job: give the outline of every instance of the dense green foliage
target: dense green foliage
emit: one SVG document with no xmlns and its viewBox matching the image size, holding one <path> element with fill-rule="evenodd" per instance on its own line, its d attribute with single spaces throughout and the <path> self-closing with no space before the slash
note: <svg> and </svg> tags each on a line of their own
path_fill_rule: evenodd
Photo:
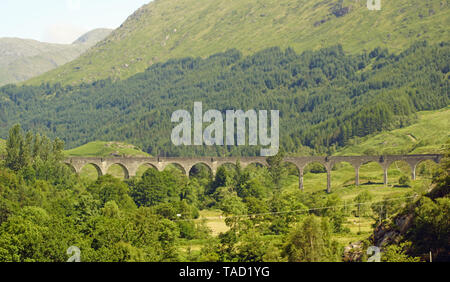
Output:
<svg viewBox="0 0 450 282">
<path fill-rule="evenodd" d="M 448 261 L 450 257 L 450 250 L 449 246 L 450 236 L 450 200 L 449 196 L 450 178 L 450 158 L 449 143 L 447 143 L 446 155 L 442 161 L 440 167 L 434 174 L 433 184 L 432 185 L 433 189 L 416 202 L 407 201 L 406 206 L 402 207 L 400 201 L 395 201 L 388 204 L 386 199 L 381 205 L 375 204 L 371 207 L 377 216 L 385 222 L 378 227 L 378 234 L 381 230 L 385 229 L 382 245 L 383 249 L 383 253 L 382 260 L 390 262 L 410 262 L 423 260 L 430 261 L 430 253 L 432 261 Z M 389 233 L 398 235 L 390 238 Z M 376 240 L 380 243 L 380 237 Z"/>
<path fill-rule="evenodd" d="M 280 140 L 287 153 L 300 152 L 333 153 L 336 147 L 344 146 L 354 136 L 360 137 L 388 129 L 406 126 L 416 111 L 444 108 L 449 104 L 449 78 L 450 45 L 446 42 L 434 46 L 421 41 L 398 55 L 391 54 L 386 50 L 378 48 L 360 55 L 347 55 L 340 46 L 299 54 L 290 49 L 283 51 L 278 48 L 268 49 L 244 58 L 240 52 L 232 50 L 203 59 L 186 58 L 153 65 L 144 72 L 122 81 L 103 80 L 90 84 L 62 87 L 58 85 L 44 84 L 38 87 L 26 86 L 8 86 L 0 89 L 0 121 L 3 126 L 0 132 L 5 137 L 7 127 L 19 121 L 26 129 L 41 132 L 53 137 L 60 136 L 70 148 L 94 140 L 118 140 L 127 141 L 140 147 L 152 155 L 255 155 L 260 149 L 252 147 L 226 148 L 204 147 L 174 147 L 169 139 L 174 125 L 170 121 L 171 114 L 178 109 L 192 110 L 194 101 L 202 101 L 204 110 L 213 109 L 224 111 L 228 109 L 281 110 Z"/>
<path fill-rule="evenodd" d="M 4 150 L 6 146 L 6 141 L 4 139 L 0 139 L 0 156 L 4 155 L 5 151 L 4 153 Z"/>
<path fill-rule="evenodd" d="M 450 220 L 450 156 L 449 143 L 447 143 L 447 148 L 446 155 L 442 162 L 441 168 L 436 174 L 434 178 L 434 189 L 425 198 L 424 196 L 415 208 L 413 213 L 414 217 L 413 225 L 405 237 L 412 242 L 410 249 L 413 253 L 420 254 L 431 251 L 435 260 L 448 261 L 450 258 Z"/>
<path fill-rule="evenodd" d="M 306 262 L 321 262 L 319 261 L 330 262 L 339 261 L 341 258 L 336 254 L 339 254 L 336 243 L 331 241 L 330 236 L 331 232 L 331 228 L 326 220 L 321 222 L 314 216 L 307 217 L 304 221 L 298 228 L 293 230 L 290 235 L 284 251 L 288 256 L 288 260 L 292 262 L 297 262 L 301 261 Z"/>
<path fill-rule="evenodd" d="M 190 179 L 174 167 L 161 172 L 149 168 L 141 177 L 122 181 L 109 175 L 91 181 L 74 174 L 68 167 L 61 162 L 63 142 L 23 132 L 19 125 L 9 131 L 6 154 L 0 165 L 0 261 L 68 261 L 67 250 L 71 245 L 81 248 L 81 261 L 243 261 L 250 262 L 273 261 L 342 261 L 344 246 L 334 239 L 349 232 L 344 222 L 353 214 L 360 217 L 373 215 L 377 219 L 387 219 L 386 211 L 392 216 L 411 204 L 403 201 L 394 204 L 384 201 L 382 210 L 376 205 L 369 206 L 372 196 L 364 191 L 351 203 L 345 202 L 336 194 L 327 195 L 324 191 L 313 193 L 302 193 L 286 189 L 284 183 L 292 172 L 279 162 L 282 154 L 268 159 L 269 166 L 265 168 L 254 166 L 242 169 L 240 164 L 220 167 L 215 177 L 211 177 L 206 168 L 199 165 L 192 170 Z M 408 238 L 420 252 L 427 252 L 429 248 L 442 255 L 447 253 L 448 227 L 448 197 L 442 198 L 441 193 L 432 200 L 424 197 L 416 204 L 414 225 Z M 213 237 L 210 229 L 199 219 L 199 210 L 220 209 L 228 229 Z M 417 261 L 404 252 L 405 245 L 386 248 L 386 261 Z M 444 161 L 443 169 L 435 175 L 437 191 L 448 189 L 448 161 Z M 196 242 L 201 245 L 198 251 L 182 250 L 187 242 Z"/>
<path fill-rule="evenodd" d="M 65 165 L 60 162 L 62 154 L 62 144 L 59 140 L 51 141 L 45 137 L 28 133 L 25 136 L 18 125 L 11 129 L 7 144 L 7 155 L 0 167 L 0 261 L 67 261 L 66 249 L 74 244 L 82 250 L 83 261 L 172 261 L 178 259 L 175 242 L 183 229 L 174 222 L 159 214 L 157 207 L 137 207 L 129 191 L 129 184 L 109 176 L 104 176 L 93 182 L 86 183 L 77 176 Z M 177 213 L 184 209 L 190 209 L 189 205 L 180 203 Z M 191 213 L 183 213 L 183 220 L 192 218 Z M 193 232 L 195 237 L 196 228 L 194 224 Z"/>
<path fill-rule="evenodd" d="M 372 232 L 388 230 L 385 234 L 400 234 L 401 238 L 382 248 L 382 261 L 421 261 L 431 251 L 435 260 L 449 260 L 450 160 L 448 154 L 439 169 L 426 162 L 417 167 L 418 180 L 412 180 L 409 164 L 395 163 L 388 173 L 390 187 L 382 187 L 383 170 L 375 163 L 364 164 L 360 170 L 360 186 L 355 186 L 354 169 L 349 163 L 338 163 L 332 169 L 333 193 L 326 193 L 326 168 L 317 162 L 304 169 L 305 192 L 298 191 L 299 170 L 281 162 L 285 154 L 368 154 L 427 152 L 438 148 L 448 136 L 448 107 L 450 100 L 450 56 L 448 3 L 438 0 L 403 0 L 384 2 L 382 11 L 368 11 L 364 1 L 218 0 L 190 0 L 182 1 L 156 0 L 140 9 L 106 39 L 75 61 L 22 85 L 8 85 L 0 88 L 0 136 L 8 140 L 0 140 L 0 262 L 68 261 L 67 249 L 72 246 L 80 247 L 82 261 L 130 262 L 135 261 L 168 262 L 181 261 L 230 262 L 304 261 L 309 262 L 352 260 L 347 247 L 349 242 L 362 241 L 363 246 Z M 65 156 L 141 156 L 140 148 L 153 156 L 237 156 L 258 155 L 260 147 L 173 146 L 170 138 L 173 125 L 170 121 L 173 112 L 182 109 L 191 111 L 196 101 L 203 103 L 203 110 L 280 110 L 280 151 L 278 155 L 268 158 L 266 167 L 253 165 L 243 168 L 239 162 L 218 167 L 214 177 L 209 169 L 200 164 L 191 168 L 189 178 L 174 165 L 163 171 L 141 166 L 138 176 L 124 180 L 108 175 L 91 178 L 88 164 L 78 176 L 62 161 Z M 424 123 L 417 111 L 435 111 Z M 407 228 L 400 232 L 397 225 L 409 220 Z M 96 140 L 116 140 L 129 143 L 101 142 Z M 364 254 L 354 260 L 365 260 Z M 115 175 L 114 167 L 107 172 Z"/>
</svg>

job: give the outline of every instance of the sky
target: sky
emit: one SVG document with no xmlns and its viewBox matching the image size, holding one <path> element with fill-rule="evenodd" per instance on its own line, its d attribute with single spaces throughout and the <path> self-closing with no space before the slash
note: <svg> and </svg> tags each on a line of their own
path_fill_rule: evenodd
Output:
<svg viewBox="0 0 450 282">
<path fill-rule="evenodd" d="M 88 31 L 98 28 L 110 28 L 114 29 L 120 26 L 126 19 L 130 15 L 140 7 L 145 4 L 151 2 L 151 0 L 0 0 L 0 37 L 13 37 L 40 40 L 44 42 L 69 44 Z"/>
</svg>

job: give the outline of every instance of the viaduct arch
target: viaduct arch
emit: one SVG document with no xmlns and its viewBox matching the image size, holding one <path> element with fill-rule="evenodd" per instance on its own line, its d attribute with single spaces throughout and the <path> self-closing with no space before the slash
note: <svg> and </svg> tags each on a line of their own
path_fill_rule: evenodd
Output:
<svg viewBox="0 0 450 282">
<path fill-rule="evenodd" d="M 135 176 L 140 166 L 145 165 L 150 165 L 162 172 L 169 164 L 176 164 L 183 168 L 185 174 L 189 178 L 189 173 L 194 166 L 201 163 L 207 166 L 211 171 L 214 177 L 220 166 L 227 164 L 235 164 L 238 160 L 243 168 L 255 163 L 267 166 L 269 166 L 265 157 L 207 157 L 183 158 L 153 158 L 133 157 L 97 158 L 72 157 L 63 162 L 72 167 L 76 173 L 80 173 L 83 167 L 90 164 L 96 167 L 100 175 L 106 175 L 109 168 L 113 165 L 118 164 L 124 169 L 126 178 Z M 430 154 L 426 155 L 398 155 L 376 156 L 331 156 L 323 157 L 319 156 L 305 157 L 287 157 L 282 161 L 290 163 L 296 166 L 299 172 L 299 188 L 304 191 L 303 179 L 304 171 L 307 165 L 311 163 L 320 163 L 326 168 L 327 174 L 327 191 L 331 193 L 331 172 L 334 165 L 343 162 L 351 163 L 355 170 L 355 184 L 359 187 L 359 170 L 362 165 L 371 162 L 375 162 L 380 164 L 384 171 L 384 185 L 388 186 L 388 169 L 393 162 L 400 161 L 404 161 L 410 165 L 412 173 L 412 179 L 416 180 L 416 169 L 419 163 L 429 160 L 440 163 L 443 155 L 435 154 Z"/>
</svg>

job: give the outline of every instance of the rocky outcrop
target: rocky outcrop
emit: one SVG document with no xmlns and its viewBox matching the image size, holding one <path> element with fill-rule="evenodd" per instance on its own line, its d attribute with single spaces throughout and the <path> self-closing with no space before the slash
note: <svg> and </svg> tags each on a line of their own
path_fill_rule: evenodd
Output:
<svg viewBox="0 0 450 282">
<path fill-rule="evenodd" d="M 345 247 L 343 257 L 343 261 L 346 262 L 361 262 L 364 254 L 364 244 L 361 242 L 351 243 L 350 245 Z"/>
<path fill-rule="evenodd" d="M 404 235 L 412 225 L 414 217 L 413 214 L 403 214 L 398 216 L 394 218 L 392 224 L 381 224 L 374 230 L 374 234 L 372 235 L 371 240 L 375 245 L 382 248 L 385 246 L 392 244 L 398 244 Z"/>
</svg>

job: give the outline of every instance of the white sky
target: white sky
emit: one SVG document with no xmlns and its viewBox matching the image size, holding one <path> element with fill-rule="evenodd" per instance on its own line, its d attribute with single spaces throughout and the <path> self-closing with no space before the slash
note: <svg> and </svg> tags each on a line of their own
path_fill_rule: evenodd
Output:
<svg viewBox="0 0 450 282">
<path fill-rule="evenodd" d="M 126 19 L 130 15 L 141 6 L 152 1 L 150 0 L 0 0 L 0 37 L 14 37 L 32 39 L 46 42 L 59 43 L 71 43 L 84 33 L 96 28 L 110 28 L 114 29 L 120 26 Z"/>
</svg>

